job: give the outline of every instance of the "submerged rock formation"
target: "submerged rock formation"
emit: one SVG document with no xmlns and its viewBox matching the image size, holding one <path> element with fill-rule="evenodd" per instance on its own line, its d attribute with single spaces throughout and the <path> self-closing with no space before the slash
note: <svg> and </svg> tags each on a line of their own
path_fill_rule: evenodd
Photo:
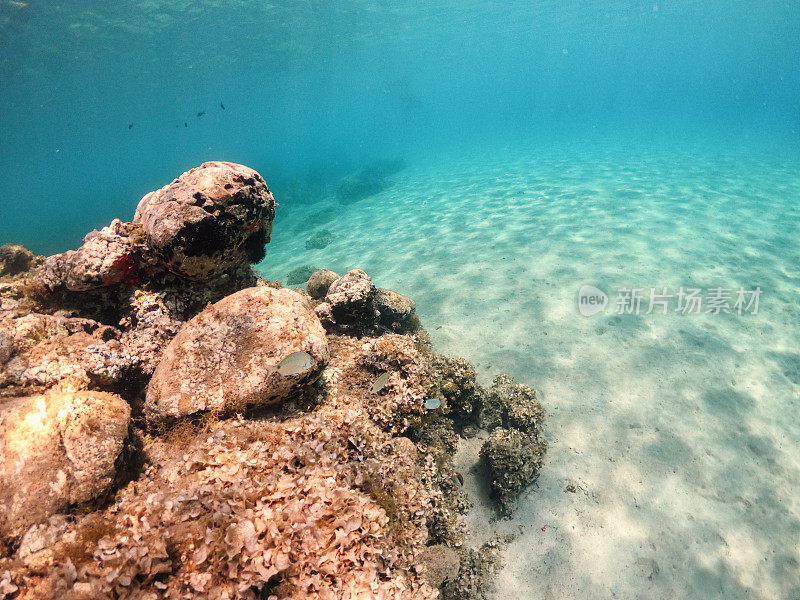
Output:
<svg viewBox="0 0 800 600">
<path fill-rule="evenodd" d="M 206 163 L 142 199 L 133 224 L 119 221 L 87 236 L 81 249 L 7 269 L 0 294 L 0 598 L 28 599 L 283 598 L 362 598 L 431 599 L 484 597 L 500 547 L 478 552 L 464 547 L 466 501 L 451 463 L 459 437 L 485 422 L 494 437 L 521 441 L 488 447 L 485 456 L 504 503 L 534 475 L 519 463 L 540 458 L 541 410 L 531 393 L 503 379 L 486 395 L 467 362 L 435 356 L 410 298 L 376 287 L 365 271 L 316 271 L 307 282 L 308 295 L 260 279 L 248 265 L 263 255 L 274 215 L 274 201 L 260 175 L 238 164 Z M 0 257 L 28 255 L 13 249 Z"/>
<path fill-rule="evenodd" d="M 251 406 L 271 404 L 297 394 L 319 377 L 329 358 L 327 335 L 307 299 L 293 291 L 262 286 L 242 290 L 210 306 L 183 326 L 178 334 L 167 347 L 148 387 L 145 411 L 148 421 L 155 422 L 210 410 L 231 414 Z M 278 365 L 293 353 L 304 352 L 311 358 L 305 369 L 283 372 Z"/>
</svg>

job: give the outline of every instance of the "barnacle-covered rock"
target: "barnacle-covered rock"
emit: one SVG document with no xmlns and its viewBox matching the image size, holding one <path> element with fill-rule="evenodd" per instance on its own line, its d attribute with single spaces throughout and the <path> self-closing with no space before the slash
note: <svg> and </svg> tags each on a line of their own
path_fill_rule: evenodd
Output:
<svg viewBox="0 0 800 600">
<path fill-rule="evenodd" d="M 143 197 L 137 208 L 133 221 L 142 225 L 150 249 L 170 270 L 184 277 L 201 280 L 217 277 L 243 264 L 258 262 L 264 258 L 265 246 L 270 240 L 275 212 L 275 201 L 262 177 L 254 170 L 242 165 L 213 160 L 184 173 L 170 184 Z"/>
<path fill-rule="evenodd" d="M 488 600 L 492 595 L 495 577 L 502 565 L 502 555 L 511 540 L 507 537 L 497 536 L 484 544 L 480 549 L 467 548 L 461 549 L 460 568 L 457 577 L 447 580 L 441 588 L 440 600 Z"/>
<path fill-rule="evenodd" d="M 376 308 L 379 314 L 378 318 L 381 325 L 391 330 L 402 331 L 410 331 L 415 329 L 420 325 L 415 311 L 416 307 L 413 299 L 409 298 L 391 290 L 381 288 L 377 288 L 375 300 Z"/>
<path fill-rule="evenodd" d="M 316 299 L 321 299 L 325 297 L 332 283 L 339 279 L 339 275 L 332 271 L 327 269 L 322 269 L 314 272 L 308 280 L 306 284 L 306 289 L 311 298 Z"/>
<path fill-rule="evenodd" d="M 263 405 L 276 403 L 303 389 L 318 378 L 329 358 L 327 338 L 324 330 L 305 297 L 291 290 L 263 286 L 242 290 L 210 306 L 187 323 L 167 347 L 148 387 L 145 409 L 148 420 L 152 422 L 168 420 L 203 411 L 213 410 L 229 413 L 253 405 Z M 297 373 L 285 373 L 278 369 L 279 363 L 295 352 L 307 352 L 314 363 L 307 369 Z"/>
<path fill-rule="evenodd" d="M 83 246 L 78 249 L 48 257 L 45 261 L 36 277 L 37 282 L 48 291 L 63 289 L 79 292 L 96 289 L 125 282 L 132 284 L 138 282 L 136 250 L 130 237 L 131 225 L 116 219 L 108 226 L 85 235 Z"/>
<path fill-rule="evenodd" d="M 13 398 L 0 405 L 0 538 L 11 539 L 19 537 L 32 525 L 43 522 L 69 505 L 84 503 L 103 493 L 112 483 L 115 473 L 115 464 L 122 450 L 128 431 L 130 408 L 124 400 L 113 394 L 99 392 L 51 393 L 45 395 Z"/>
<path fill-rule="evenodd" d="M 24 273 L 28 271 L 35 266 L 37 262 L 37 258 L 30 250 L 19 244 L 5 244 L 0 246 L 0 278 L 5 277 L 10 277 Z"/>
</svg>

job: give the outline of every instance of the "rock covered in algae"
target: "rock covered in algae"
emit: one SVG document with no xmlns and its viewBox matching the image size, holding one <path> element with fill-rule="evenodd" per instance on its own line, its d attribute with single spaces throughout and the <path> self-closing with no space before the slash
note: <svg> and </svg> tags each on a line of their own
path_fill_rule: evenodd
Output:
<svg viewBox="0 0 800 600">
<path fill-rule="evenodd" d="M 316 299 L 321 299 L 325 297 L 332 283 L 341 277 L 333 271 L 326 269 L 322 269 L 314 272 L 308 280 L 306 284 L 306 289 L 311 298 Z"/>
<path fill-rule="evenodd" d="M 50 291 L 65 288 L 70 291 L 80 292 L 118 284 L 124 281 L 135 282 L 138 278 L 134 245 L 130 238 L 131 226 L 116 219 L 108 226 L 85 235 L 83 245 L 77 250 L 72 250 L 48 257 L 37 275 L 38 282 Z"/>
<path fill-rule="evenodd" d="M 534 481 L 542 464 L 545 448 L 544 442 L 537 437 L 512 428 L 496 428 L 481 447 L 480 456 L 488 468 L 492 494 L 498 501 L 501 513 L 510 515 L 513 501 L 525 487 Z"/>
<path fill-rule="evenodd" d="M 11 277 L 28 271 L 35 266 L 38 260 L 36 256 L 29 250 L 20 244 L 5 244 L 0 246 L 0 277 Z"/>
<path fill-rule="evenodd" d="M 95 391 L 71 393 L 52 392 L 45 395 L 13 398 L 0 405 L 0 534 L 5 540 L 20 537 L 32 525 L 43 522 L 69 505 L 87 502 L 107 490 L 115 477 L 115 465 L 127 436 L 130 417 L 130 406 L 121 398 L 113 394 Z"/>
<path fill-rule="evenodd" d="M 411 330 L 415 328 L 417 324 L 415 302 L 410 298 L 391 290 L 377 287 L 375 300 L 376 308 L 379 315 L 378 319 L 381 325 L 389 329 L 404 330 Z"/>
<path fill-rule="evenodd" d="M 514 382 L 507 374 L 496 377 L 485 401 L 480 417 L 482 425 L 492 432 L 481 448 L 480 457 L 488 468 L 492 495 L 497 501 L 501 513 L 507 515 L 511 513 L 513 502 L 522 490 L 536 479 L 546 451 L 546 443 L 542 434 L 544 412 L 531 387 Z"/>
<path fill-rule="evenodd" d="M 210 306 L 188 322 L 166 348 L 150 382 L 147 392 L 145 411 L 149 421 L 161 421 L 209 410 L 229 412 L 243 409 L 248 406 L 273 404 L 299 392 L 318 378 L 329 358 L 328 344 L 324 329 L 305 297 L 291 290 L 261 286 L 239 291 Z M 280 362 L 295 352 L 307 352 L 315 362 L 309 370 L 293 375 L 284 375 L 276 368 Z"/>
<path fill-rule="evenodd" d="M 251 168 L 230 162 L 210 161 L 184 173 L 169 185 L 145 195 L 137 207 L 133 222 L 142 225 L 150 249 L 171 271 L 188 278 L 202 280 L 216 277 L 243 264 L 259 262 L 264 256 L 264 246 L 270 239 L 275 212 L 275 201 L 262 177 Z"/>
</svg>

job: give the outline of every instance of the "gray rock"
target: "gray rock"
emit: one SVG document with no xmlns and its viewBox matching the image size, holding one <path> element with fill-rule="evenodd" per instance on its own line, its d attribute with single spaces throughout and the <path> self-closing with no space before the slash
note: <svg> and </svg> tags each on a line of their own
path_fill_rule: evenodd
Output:
<svg viewBox="0 0 800 600">
<path fill-rule="evenodd" d="M 44 522 L 52 515 L 72 505 L 86 502 L 106 491 L 113 481 L 116 463 L 128 433 L 131 408 L 123 399 L 113 394 L 90 391 L 72 393 L 52 392 L 42 396 L 19 397 L 6 401 L 0 408 L 0 536 L 7 540 L 18 538 L 33 525 Z"/>
<path fill-rule="evenodd" d="M 133 221 L 142 225 L 151 251 L 174 273 L 192 279 L 202 280 L 216 277 L 246 263 L 256 263 L 263 259 L 266 245 L 270 239 L 275 212 L 275 201 L 262 177 L 254 170 L 242 165 L 226 162 L 214 161 L 205 163 L 183 174 L 169 185 L 148 194 L 139 202 Z"/>
<path fill-rule="evenodd" d="M 340 276 L 331 270 L 323 269 L 314 272 L 308 280 L 306 284 L 306 288 L 309 295 L 315 299 L 320 299 L 325 297 L 332 283 L 340 278 Z"/>
<path fill-rule="evenodd" d="M 319 377 L 330 356 L 325 331 L 306 298 L 294 291 L 263 286 L 242 290 L 210 306 L 187 323 L 167 347 L 148 387 L 144 412 L 150 422 L 168 421 L 178 417 L 204 411 L 235 412 L 248 406 L 274 404 L 300 392 Z M 294 375 L 283 375 L 276 369 L 279 363 L 294 352 L 307 352 L 315 362 L 308 371 Z"/>
</svg>

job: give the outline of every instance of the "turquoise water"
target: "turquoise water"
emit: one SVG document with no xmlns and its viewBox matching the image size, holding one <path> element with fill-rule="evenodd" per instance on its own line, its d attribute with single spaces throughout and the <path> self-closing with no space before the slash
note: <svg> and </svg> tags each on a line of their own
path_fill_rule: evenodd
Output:
<svg viewBox="0 0 800 600">
<path fill-rule="evenodd" d="M 43 254 L 75 247 L 88 230 L 131 215 L 140 197 L 206 159 L 242 161 L 262 172 L 281 205 L 261 273 L 284 281 L 295 267 L 364 268 L 378 284 L 412 296 L 439 352 L 469 358 L 485 383 L 502 371 L 536 388 L 548 412 L 549 454 L 540 479 L 521 499 L 513 520 L 494 522 L 480 501 L 469 517 L 475 543 L 499 531 L 517 533 L 496 591 L 496 598 L 800 598 L 800 418 L 800 300 L 800 2 L 374 2 L 1 2 L 0 7 L 0 242 L 20 242 Z M 667 313 L 645 314 L 651 288 L 675 293 L 681 288 L 762 290 L 757 314 L 679 314 L 674 297 Z M 373 161 L 398 158 L 407 164 L 381 192 L 350 204 L 336 199 L 338 185 Z M 609 306 L 593 318 L 580 315 L 577 290 L 588 283 L 608 293 Z M 618 291 L 644 289 L 641 314 L 615 314 Z M 309 249 L 305 242 L 319 231 L 331 235 L 328 246 Z M 460 459 L 468 466 L 473 448 L 465 446 Z"/>
</svg>

